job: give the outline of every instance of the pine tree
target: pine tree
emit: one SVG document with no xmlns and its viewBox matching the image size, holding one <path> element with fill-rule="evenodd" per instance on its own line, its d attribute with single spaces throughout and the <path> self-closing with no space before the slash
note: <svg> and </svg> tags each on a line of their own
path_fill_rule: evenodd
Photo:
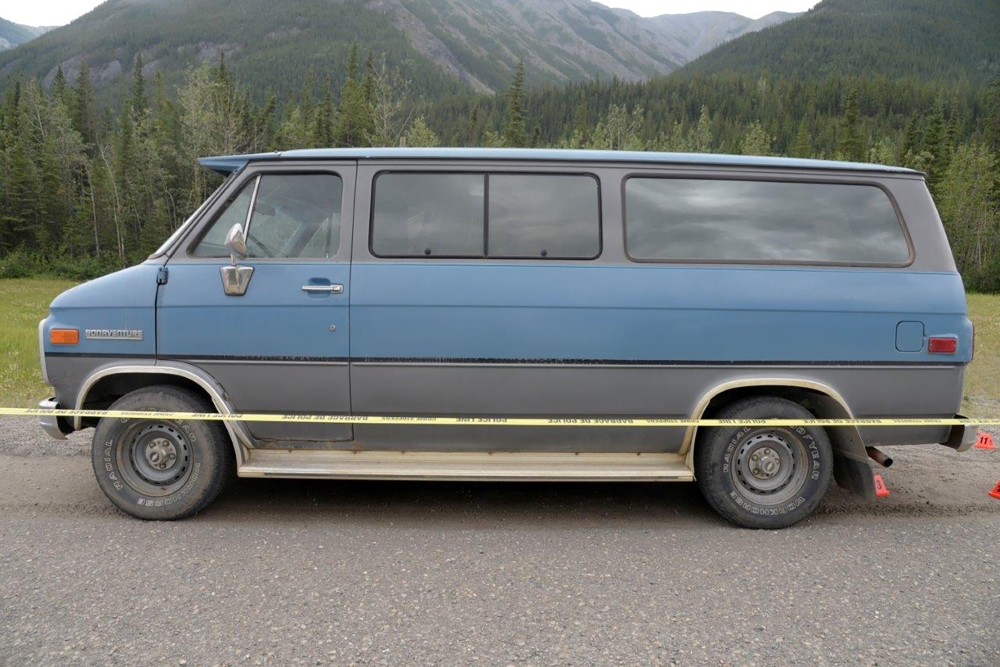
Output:
<svg viewBox="0 0 1000 667">
<path fill-rule="evenodd" d="M 373 52 L 369 50 L 367 55 L 365 67 L 365 73 L 362 82 L 362 92 L 365 103 L 370 107 L 376 103 L 375 96 L 375 83 L 376 71 Z M 383 71 L 385 68 L 383 61 Z"/>
<path fill-rule="evenodd" d="M 323 96 L 315 115 L 316 118 L 313 135 L 313 145 L 321 147 L 328 147 L 333 145 L 334 138 L 333 133 L 334 129 L 333 122 L 334 109 L 331 89 L 333 84 L 328 76 L 326 82 Z"/>
<path fill-rule="evenodd" d="M 852 88 L 846 98 L 844 117 L 838 150 L 843 159 L 854 161 L 860 161 L 864 159 L 866 148 L 861 133 L 858 104 L 858 88 Z"/>
<path fill-rule="evenodd" d="M 693 152 L 703 153 L 712 152 L 714 140 L 713 136 L 711 116 L 707 106 L 702 106 L 698 121 L 693 135 L 689 140 L 689 144 L 687 149 Z"/>
<path fill-rule="evenodd" d="M 53 98 L 68 108 L 70 107 L 69 88 L 65 75 L 61 66 L 59 66 L 53 79 Z"/>
<path fill-rule="evenodd" d="M 947 167 L 945 142 L 946 138 L 943 104 L 939 99 L 933 112 L 926 123 L 921 150 L 927 157 L 926 169 L 928 187 L 934 195 L 938 195 L 937 187 Z"/>
<path fill-rule="evenodd" d="M 75 97 L 74 126 L 83 138 L 86 144 L 93 145 L 96 140 L 96 125 L 93 106 L 94 102 L 94 91 L 90 76 L 90 71 L 86 59 L 82 60 L 75 90 Z"/>
<path fill-rule="evenodd" d="M 132 88 L 129 105 L 133 114 L 142 115 L 148 108 L 148 101 L 146 93 L 146 84 L 145 77 L 143 73 L 143 60 L 141 52 L 136 55 L 133 71 Z"/>
<path fill-rule="evenodd" d="M 358 60 L 357 43 L 351 46 L 348 66 L 347 79 L 341 91 L 340 106 L 338 110 L 336 129 L 334 136 L 335 145 L 341 147 L 362 147 L 369 145 L 369 138 L 373 130 L 373 126 L 369 106 L 365 101 L 363 88 L 357 79 L 358 75 Z"/>
<path fill-rule="evenodd" d="M 526 101 L 525 80 L 525 69 L 523 59 L 517 66 L 513 80 L 506 94 L 507 110 L 502 135 L 503 145 L 509 147 L 525 147 L 527 143 L 525 105 Z"/>
<path fill-rule="evenodd" d="M 810 129 L 808 120 L 804 117 L 799 123 L 795 138 L 789 152 L 791 156 L 799 158 L 809 158 L 814 156 L 814 150 L 812 146 Z"/>
</svg>

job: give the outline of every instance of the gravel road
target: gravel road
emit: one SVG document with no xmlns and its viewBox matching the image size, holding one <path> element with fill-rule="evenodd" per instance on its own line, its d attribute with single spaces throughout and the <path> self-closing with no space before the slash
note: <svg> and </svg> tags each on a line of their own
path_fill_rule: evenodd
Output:
<svg viewBox="0 0 1000 667">
<path fill-rule="evenodd" d="M 353 664 L 531 665 L 596 664 L 921 664 L 1000 665 L 1000 503 L 986 493 L 1000 478 L 1000 452 L 955 453 L 942 447 L 892 448 L 896 466 L 883 473 L 892 496 L 869 505 L 834 487 L 816 515 L 790 530 L 765 532 L 731 528 L 708 509 L 694 485 L 385 483 L 240 480 L 203 514 L 182 522 L 152 525 L 118 513 L 99 491 L 90 468 L 88 433 L 76 434 L 67 444 L 48 440 L 30 420 L 4 419 L 0 421 L 0 664 L 207 664 Z"/>
</svg>

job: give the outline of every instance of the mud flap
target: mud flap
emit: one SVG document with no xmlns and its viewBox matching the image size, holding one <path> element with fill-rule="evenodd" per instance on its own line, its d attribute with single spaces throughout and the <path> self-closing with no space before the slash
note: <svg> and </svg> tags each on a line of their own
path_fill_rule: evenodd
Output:
<svg viewBox="0 0 1000 667">
<path fill-rule="evenodd" d="M 835 426 L 827 429 L 834 453 L 834 479 L 839 486 L 867 500 L 874 501 L 876 497 L 874 478 L 864 444 L 857 428 L 853 426 Z M 818 418 L 849 418 L 850 416 L 841 404 L 826 395 L 813 399 L 812 409 Z"/>
<path fill-rule="evenodd" d="M 873 476 L 867 455 L 859 461 L 855 452 L 840 449 L 834 441 L 834 475 L 836 483 L 840 486 L 863 498 L 872 501 L 876 499 L 876 491 Z"/>
</svg>

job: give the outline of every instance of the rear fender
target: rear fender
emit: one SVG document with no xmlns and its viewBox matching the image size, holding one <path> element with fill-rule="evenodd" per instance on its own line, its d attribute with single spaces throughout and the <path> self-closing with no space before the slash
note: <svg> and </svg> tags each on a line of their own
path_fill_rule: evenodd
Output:
<svg viewBox="0 0 1000 667">
<path fill-rule="evenodd" d="M 768 388 L 785 391 L 790 388 L 806 390 L 808 408 L 820 419 L 853 419 L 853 414 L 842 396 L 830 386 L 812 380 L 789 378 L 761 378 L 736 380 L 718 385 L 705 394 L 697 403 L 691 419 L 698 420 L 704 418 L 707 410 L 714 399 L 724 398 L 726 392 L 754 388 L 761 395 L 768 394 Z M 834 478 L 838 485 L 861 497 L 871 500 L 875 499 L 874 481 L 863 440 L 857 427 L 852 425 L 826 428 L 834 454 Z M 680 454 L 686 455 L 686 464 L 690 469 L 694 469 L 693 453 L 696 442 L 698 427 L 694 425 L 687 430 Z"/>
</svg>

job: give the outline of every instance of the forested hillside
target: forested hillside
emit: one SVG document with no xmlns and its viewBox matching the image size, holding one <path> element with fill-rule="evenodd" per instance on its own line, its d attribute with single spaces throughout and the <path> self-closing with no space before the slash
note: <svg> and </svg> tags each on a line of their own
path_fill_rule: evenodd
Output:
<svg viewBox="0 0 1000 667">
<path fill-rule="evenodd" d="M 984 78 L 991 68 L 975 58 L 946 65 L 956 71 L 944 78 L 924 69 L 920 76 L 901 76 L 891 61 L 879 61 L 860 72 L 806 74 L 770 68 L 745 73 L 738 55 L 730 72 L 703 74 L 696 67 L 645 82 L 612 78 L 533 87 L 538 67 L 527 58 L 501 81 L 499 68 L 491 77 L 500 94 L 478 94 L 419 55 L 385 15 L 380 22 L 312 28 L 305 22 L 288 38 L 316 46 L 323 30 L 334 30 L 346 46 L 330 46 L 338 68 L 307 66 L 301 82 L 290 81 L 279 59 L 246 70 L 251 57 L 244 52 L 239 73 L 231 66 L 240 49 L 221 49 L 181 71 L 161 64 L 183 51 L 166 36 L 153 48 L 163 7 L 210 0 L 133 0 L 130 7 L 154 13 L 121 37 L 130 46 L 104 53 L 124 67 L 118 98 L 102 97 L 98 84 L 103 72 L 81 57 L 72 78 L 62 68 L 39 63 L 36 75 L 7 75 L 0 90 L 0 278 L 41 272 L 74 277 L 92 276 L 139 261 L 162 242 L 213 188 L 218 179 L 197 165 L 198 156 L 319 146 L 431 145 L 542 146 L 735 153 L 830 158 L 904 165 L 925 171 L 968 288 L 1000 291 L 1000 77 Z M 895 31 L 911 36 L 921 32 L 927 45 L 957 38 L 953 22 L 922 23 L 927 0 L 869 0 L 868 9 L 905 4 Z M 829 8 L 839 11 L 855 0 L 826 0 L 807 16 L 737 39 L 719 51 L 786 34 Z M 855 42 L 841 41 L 842 49 L 828 57 L 846 63 L 855 57 Z M 371 35 L 372 50 L 351 45 L 349 30 Z M 266 30 L 254 16 L 229 27 Z M 969 52 L 974 52 L 981 27 L 969 27 Z M 312 6 L 311 0 L 292 0 L 281 7 Z M 240 0 L 240 6 L 268 9 L 256 0 Z M 966 0 L 955 0 L 956 12 L 971 11 Z M 122 4 L 113 0 L 99 9 L 111 11 Z M 343 7 L 371 11 L 348 0 Z M 988 10 L 974 18 L 988 24 Z M 303 54 L 289 45 L 288 58 Z M 57 58 L 73 57 L 70 46 Z M 461 0 L 467 8 L 483 0 Z M 901 24 L 914 16 L 918 27 Z M 28 53 L 34 42 L 17 50 Z"/>
<path fill-rule="evenodd" d="M 1000 77 L 1000 2 L 993 0 L 826 0 L 794 21 L 725 44 L 685 67 L 681 72 L 692 75 L 735 73 L 754 77 L 762 75 L 789 77 L 805 80 L 838 73 L 854 77 L 877 73 L 889 76 L 942 80 L 958 78 L 984 82 Z"/>
<path fill-rule="evenodd" d="M 19 24 L 0 18 L 0 51 L 7 50 L 26 42 L 30 41 L 50 29 L 43 27 L 34 27 Z"/>
<path fill-rule="evenodd" d="M 560 83 L 597 77 L 637 80 L 669 72 L 725 40 L 792 16 L 778 13 L 756 21 L 735 14 L 716 12 L 643 18 L 627 11 L 610 9 L 588 0 L 237 0 L 108 0 L 91 12 L 41 39 L 0 57 L 0 75 L 29 75 L 50 84 L 58 67 L 72 83 L 85 60 L 100 99 L 121 102 L 127 88 L 131 61 L 142 52 L 147 76 L 159 72 L 172 86 L 180 83 L 189 67 L 216 60 L 224 50 L 234 72 L 248 82 L 258 101 L 272 91 L 280 97 L 299 88 L 312 69 L 320 82 L 330 75 L 339 87 L 352 42 L 371 45 L 404 73 L 423 95 L 432 96 L 458 91 L 491 92 L 504 88 L 520 60 L 526 61 L 529 84 Z"/>
<path fill-rule="evenodd" d="M 332 76 L 334 85 L 341 86 L 352 42 L 375 44 L 423 94 L 434 95 L 456 92 L 465 87 L 460 81 L 418 53 L 403 34 L 382 14 L 369 10 L 361 0 L 283 0 L 279 3 L 261 0 L 110 0 L 71 24 L 46 34 L 15 50 L 0 54 L 0 75 L 33 77 L 51 85 L 58 69 L 73 83 L 84 66 L 100 101 L 118 103 L 125 96 L 135 55 L 142 54 L 145 75 L 160 74 L 169 87 L 181 84 L 189 68 L 205 62 L 216 62 L 222 52 L 241 74 L 258 101 L 271 92 L 281 97 L 299 88 L 312 69 L 316 81 Z"/>
</svg>

